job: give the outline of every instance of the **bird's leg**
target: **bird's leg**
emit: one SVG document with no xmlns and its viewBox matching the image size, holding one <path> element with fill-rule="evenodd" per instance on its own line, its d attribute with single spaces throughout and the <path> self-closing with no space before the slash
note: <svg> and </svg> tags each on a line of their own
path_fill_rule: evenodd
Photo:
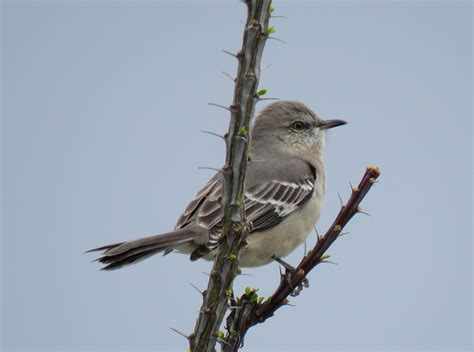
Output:
<svg viewBox="0 0 474 352">
<path fill-rule="evenodd" d="M 272 258 L 285 268 L 285 275 L 284 273 L 285 279 L 286 279 L 288 284 L 293 291 L 290 295 L 294 297 L 294 296 L 298 296 L 301 291 L 305 288 L 309 287 L 309 282 L 307 278 L 305 277 L 300 284 L 296 288 L 292 286 L 291 279 L 292 276 L 295 271 L 295 269 L 293 266 L 282 259 L 274 255 L 273 254 Z"/>
</svg>

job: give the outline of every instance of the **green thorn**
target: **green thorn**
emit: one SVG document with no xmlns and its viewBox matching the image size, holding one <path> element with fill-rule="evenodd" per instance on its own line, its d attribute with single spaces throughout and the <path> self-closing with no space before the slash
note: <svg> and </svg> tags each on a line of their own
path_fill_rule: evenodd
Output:
<svg viewBox="0 0 474 352">
<path fill-rule="evenodd" d="M 275 9 L 275 7 L 274 6 L 270 6 L 269 11 L 269 13 L 273 13 Z"/>
<path fill-rule="evenodd" d="M 268 27 L 266 34 L 267 32 L 267 36 L 268 35 L 272 34 L 276 32 L 275 28 L 272 26 L 270 27 Z"/>
</svg>

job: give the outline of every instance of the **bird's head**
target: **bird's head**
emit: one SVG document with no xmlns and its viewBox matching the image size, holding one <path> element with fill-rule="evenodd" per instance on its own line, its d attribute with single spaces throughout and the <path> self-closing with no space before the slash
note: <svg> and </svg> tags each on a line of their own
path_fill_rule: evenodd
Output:
<svg viewBox="0 0 474 352">
<path fill-rule="evenodd" d="M 292 155 L 302 157 L 320 157 L 325 147 L 325 134 L 328 129 L 348 123 L 342 120 L 324 120 L 318 117 L 315 113 L 302 103 L 294 101 L 279 101 L 267 106 L 257 117 L 253 127 L 251 139 L 251 155 L 254 157 L 266 157 L 274 155 Z"/>
</svg>

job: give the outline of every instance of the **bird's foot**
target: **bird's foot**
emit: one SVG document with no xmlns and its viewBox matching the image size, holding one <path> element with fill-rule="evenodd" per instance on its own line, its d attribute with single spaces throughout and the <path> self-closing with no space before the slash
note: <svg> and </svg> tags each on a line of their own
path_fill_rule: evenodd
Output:
<svg viewBox="0 0 474 352">
<path fill-rule="evenodd" d="M 299 295 L 303 288 L 308 288 L 309 286 L 309 282 L 307 278 L 305 277 L 302 281 L 297 287 L 293 287 L 292 282 L 292 276 L 295 272 L 295 268 L 293 266 L 282 259 L 276 256 L 272 256 L 272 258 L 285 268 L 285 272 L 283 275 L 288 284 L 293 291 L 290 294 L 290 296 L 294 297 Z"/>
</svg>

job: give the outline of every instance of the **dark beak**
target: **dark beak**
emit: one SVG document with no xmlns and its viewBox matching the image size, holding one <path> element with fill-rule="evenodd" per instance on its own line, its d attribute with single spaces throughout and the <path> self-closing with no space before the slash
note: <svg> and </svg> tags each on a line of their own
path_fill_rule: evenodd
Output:
<svg viewBox="0 0 474 352">
<path fill-rule="evenodd" d="M 323 130 L 328 129 L 339 126 L 347 124 L 347 122 L 343 120 L 335 119 L 331 120 L 322 120 L 318 127 Z"/>
</svg>

